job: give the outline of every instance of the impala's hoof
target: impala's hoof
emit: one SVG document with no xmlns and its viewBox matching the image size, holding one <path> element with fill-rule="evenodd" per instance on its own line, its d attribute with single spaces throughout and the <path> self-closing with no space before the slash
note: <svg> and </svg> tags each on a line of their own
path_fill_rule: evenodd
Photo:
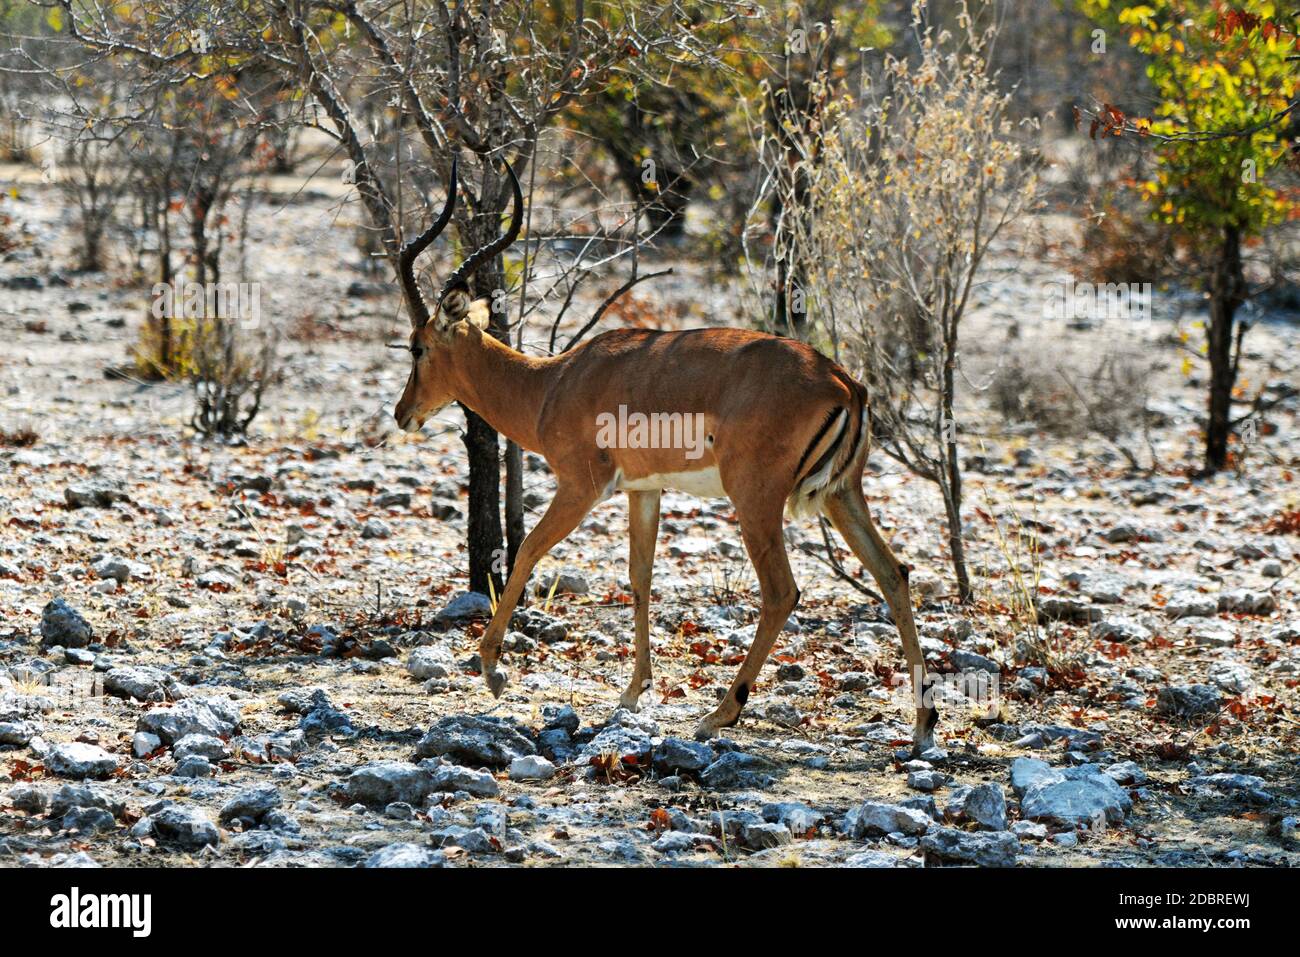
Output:
<svg viewBox="0 0 1300 957">
<path fill-rule="evenodd" d="M 934 732 L 938 722 L 938 714 L 936 709 L 932 708 L 922 714 L 918 715 L 917 723 L 914 729 L 913 740 L 913 745 L 911 753 L 913 758 L 919 758 L 925 752 L 935 747 Z"/>
<path fill-rule="evenodd" d="M 639 687 L 630 687 L 624 691 L 620 697 L 618 707 L 633 712 L 638 712 L 640 709 L 639 700 L 642 695 L 651 688 L 652 681 L 648 679 L 640 683 Z"/>
<path fill-rule="evenodd" d="M 695 740 L 703 742 L 712 739 L 718 735 L 718 727 L 709 717 L 700 722 L 694 733 Z"/>
<path fill-rule="evenodd" d="M 494 698 L 499 698 L 504 691 L 508 683 L 508 674 L 503 668 L 499 667 L 484 673 L 484 677 L 488 688 Z"/>
</svg>

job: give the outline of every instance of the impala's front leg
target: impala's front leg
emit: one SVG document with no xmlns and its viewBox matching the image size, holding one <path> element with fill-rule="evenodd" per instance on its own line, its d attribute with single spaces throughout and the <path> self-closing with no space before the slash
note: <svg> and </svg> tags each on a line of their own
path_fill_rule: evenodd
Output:
<svg viewBox="0 0 1300 957">
<path fill-rule="evenodd" d="M 635 657 L 631 681 L 620 698 L 619 707 L 636 711 L 640 695 L 651 686 L 651 670 L 649 632 L 649 606 L 654 555 L 659 517 L 661 493 L 656 491 L 629 491 L 629 577 L 634 599 Z"/>
<path fill-rule="evenodd" d="M 588 488 L 567 487 L 562 483 L 546 512 L 521 544 L 494 614 L 480 642 L 479 651 L 483 676 L 494 697 L 499 697 L 507 685 L 507 673 L 498 666 L 501 644 L 513 612 L 534 566 L 552 547 L 574 530 L 598 499 Z"/>
</svg>

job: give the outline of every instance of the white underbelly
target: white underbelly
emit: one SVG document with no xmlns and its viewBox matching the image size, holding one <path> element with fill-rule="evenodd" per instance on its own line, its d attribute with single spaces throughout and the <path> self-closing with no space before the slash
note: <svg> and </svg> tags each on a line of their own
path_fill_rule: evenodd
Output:
<svg viewBox="0 0 1300 957">
<path fill-rule="evenodd" d="M 667 488 L 706 498 L 728 497 L 721 483 L 718 467 L 714 466 L 696 470 L 653 474 L 631 480 L 620 475 L 615 487 L 622 490 L 643 491 L 661 490 Z"/>
</svg>

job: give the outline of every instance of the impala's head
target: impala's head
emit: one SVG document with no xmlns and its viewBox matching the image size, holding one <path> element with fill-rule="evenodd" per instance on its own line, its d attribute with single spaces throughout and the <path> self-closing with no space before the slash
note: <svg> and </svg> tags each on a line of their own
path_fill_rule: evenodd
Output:
<svg viewBox="0 0 1300 957">
<path fill-rule="evenodd" d="M 520 186 L 510 165 L 505 163 L 513 193 L 513 208 L 511 224 L 506 233 L 475 251 L 461 263 L 443 285 L 436 308 L 431 316 L 415 282 L 412 267 L 414 256 L 430 242 L 423 236 L 403 249 L 399 257 L 399 267 L 412 315 L 412 330 L 409 342 L 412 364 L 406 386 L 394 410 L 394 418 L 404 431 L 417 432 L 427 419 L 455 399 L 453 377 L 454 346 L 468 337 L 476 337 L 489 326 L 490 308 L 486 299 L 472 300 L 468 281 L 482 265 L 497 255 L 516 239 L 522 226 L 522 196 Z M 453 163 L 450 194 L 440 222 L 450 219 L 455 200 L 455 167 Z M 421 244 L 408 259 L 405 251 L 417 243 Z"/>
</svg>

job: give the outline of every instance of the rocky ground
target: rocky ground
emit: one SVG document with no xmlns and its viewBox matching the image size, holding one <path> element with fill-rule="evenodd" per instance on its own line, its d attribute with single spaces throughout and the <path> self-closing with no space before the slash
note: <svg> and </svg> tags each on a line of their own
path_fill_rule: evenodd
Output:
<svg viewBox="0 0 1300 957">
<path fill-rule="evenodd" d="M 816 523 L 791 523 L 789 537 L 803 598 L 731 737 L 699 745 L 689 735 L 726 686 L 753 635 L 757 594 L 728 503 L 665 495 L 652 617 L 655 684 L 637 715 L 613 709 L 632 667 L 624 502 L 606 502 L 544 562 L 507 642 L 511 687 L 498 703 L 481 687 L 474 650 L 488 598 L 464 592 L 465 470 L 454 409 L 413 437 L 389 434 L 381 407 L 399 393 L 406 361 L 383 346 L 402 332 L 394 298 L 345 265 L 358 259 L 345 230 L 329 229 L 329 198 L 306 194 L 307 216 L 291 220 L 268 207 L 254 217 L 253 257 L 270 292 L 262 306 L 296 333 L 285 340 L 285 377 L 245 446 L 215 446 L 182 437 L 188 397 L 181 387 L 104 377 L 128 355 L 144 305 L 140 289 L 66 269 L 67 212 L 29 182 L 8 212 L 28 225 L 27 242 L 0 264 L 0 426 L 0 686 L 0 862 L 10 865 L 434 866 L 677 865 L 1021 866 L 1290 865 L 1297 862 L 1300 619 L 1296 599 L 1296 399 L 1278 404 L 1241 470 L 1205 480 L 1190 477 L 1202 390 L 1179 375 L 1168 316 L 1147 330 L 1151 349 L 1170 351 L 1151 442 L 1161 468 L 1136 474 L 1101 441 L 1049 439 L 1030 427 L 1006 427 L 971 393 L 967 501 L 976 602 L 952 604 L 941 510 L 933 488 L 873 454 L 867 494 L 900 555 L 911 563 L 925 650 L 936 670 L 986 676 L 999 693 L 990 708 L 962 698 L 944 703 L 939 748 L 912 761 L 902 654 L 885 610 L 830 571 Z M 644 300 L 671 326 L 743 321 L 736 294 L 688 267 Z M 1052 267 L 994 273 L 972 321 L 972 360 L 997 361 L 1004 333 Z M 1282 320 L 1252 330 L 1249 377 L 1286 377 L 1300 331 Z M 551 494 L 545 463 L 530 457 L 526 495 L 533 519 Z M 1075 330 L 1072 350 L 1097 348 L 1101 331 Z"/>
</svg>

